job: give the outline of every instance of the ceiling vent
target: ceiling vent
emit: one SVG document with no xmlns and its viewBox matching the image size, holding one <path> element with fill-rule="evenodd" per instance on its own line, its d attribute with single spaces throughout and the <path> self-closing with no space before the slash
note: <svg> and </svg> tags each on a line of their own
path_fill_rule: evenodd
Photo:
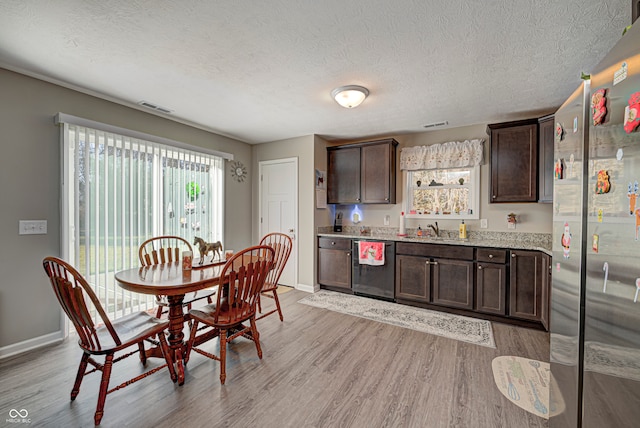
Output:
<svg viewBox="0 0 640 428">
<path fill-rule="evenodd" d="M 444 126 L 448 125 L 448 121 L 442 121 L 440 122 L 436 122 L 425 125 L 424 124 L 424 128 L 430 128 Z"/>
<path fill-rule="evenodd" d="M 142 106 L 163 113 L 170 114 L 174 111 L 164 107 L 145 101 L 140 101 L 138 104 Z"/>
</svg>

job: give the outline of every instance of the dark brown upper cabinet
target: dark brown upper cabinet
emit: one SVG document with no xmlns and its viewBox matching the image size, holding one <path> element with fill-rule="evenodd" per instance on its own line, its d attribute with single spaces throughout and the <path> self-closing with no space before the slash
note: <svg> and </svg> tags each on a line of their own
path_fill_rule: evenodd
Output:
<svg viewBox="0 0 640 428">
<path fill-rule="evenodd" d="M 513 202 L 538 202 L 538 119 L 526 120 L 493 124 L 488 125 L 488 132 L 490 136 L 490 203 Z"/>
<path fill-rule="evenodd" d="M 394 138 L 375 141 L 328 147 L 327 202 L 331 204 L 396 204 L 396 148 L 398 143 Z"/>
</svg>

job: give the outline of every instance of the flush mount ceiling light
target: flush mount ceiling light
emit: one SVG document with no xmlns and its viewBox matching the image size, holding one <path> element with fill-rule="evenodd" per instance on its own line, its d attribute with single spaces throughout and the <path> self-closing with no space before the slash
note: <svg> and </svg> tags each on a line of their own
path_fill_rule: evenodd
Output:
<svg viewBox="0 0 640 428">
<path fill-rule="evenodd" d="M 353 108 L 359 106 L 365 99 L 369 94 L 369 90 L 361 86 L 353 85 L 348 85 L 346 86 L 342 86 L 334 89 L 331 94 L 335 101 L 343 107 L 348 108 Z"/>
</svg>

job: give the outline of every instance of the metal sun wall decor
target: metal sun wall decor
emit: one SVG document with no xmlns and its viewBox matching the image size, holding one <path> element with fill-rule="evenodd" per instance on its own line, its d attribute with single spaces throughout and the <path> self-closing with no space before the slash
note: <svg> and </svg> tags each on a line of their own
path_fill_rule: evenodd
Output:
<svg viewBox="0 0 640 428">
<path fill-rule="evenodd" d="M 240 182 L 244 182 L 245 179 L 247 174 L 247 170 L 245 166 L 240 162 L 238 161 L 233 161 L 230 165 L 231 171 L 231 175 L 236 181 Z"/>
</svg>

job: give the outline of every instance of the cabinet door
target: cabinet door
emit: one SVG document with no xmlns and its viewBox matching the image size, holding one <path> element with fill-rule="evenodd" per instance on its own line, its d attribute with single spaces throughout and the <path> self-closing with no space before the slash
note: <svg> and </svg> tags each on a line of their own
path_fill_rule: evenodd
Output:
<svg viewBox="0 0 640 428">
<path fill-rule="evenodd" d="M 324 248 L 318 248 L 318 284 L 339 287 L 347 289 L 351 289 L 351 252 L 348 250 L 343 250 Z"/>
<path fill-rule="evenodd" d="M 395 155 L 395 148 L 389 143 L 361 147 L 361 195 L 362 203 L 395 203 Z"/>
<path fill-rule="evenodd" d="M 431 294 L 431 284 L 430 280 L 431 276 L 431 263 L 429 258 L 416 256 L 402 255 L 396 255 L 396 268 L 395 295 L 397 299 L 403 299 L 420 302 L 430 302 Z"/>
<path fill-rule="evenodd" d="M 544 258 L 544 254 L 534 251 L 520 251 L 512 250 L 511 254 L 510 275 L 509 292 L 510 290 L 509 308 L 508 312 L 510 316 L 517 318 L 535 321 L 542 321 L 542 316 L 543 294 L 542 289 L 543 283 L 547 283 L 548 270 L 545 266 Z"/>
<path fill-rule="evenodd" d="M 502 315 L 506 315 L 506 265 L 491 263 L 482 263 L 477 263 L 476 278 L 476 310 L 479 312 Z"/>
<path fill-rule="evenodd" d="M 551 257 L 546 254 L 542 254 L 543 273 L 542 278 L 542 297 L 541 320 L 545 330 L 549 331 L 549 318 L 550 300 L 550 296 L 552 280 L 552 276 Z"/>
<path fill-rule="evenodd" d="M 554 168 L 554 145 L 555 137 L 554 133 L 555 129 L 554 120 L 554 115 L 540 120 L 539 125 L 539 196 L 538 201 L 548 203 L 553 202 Z"/>
<path fill-rule="evenodd" d="M 445 306 L 469 309 L 473 309 L 474 270 L 473 268 L 474 262 L 466 261 L 443 259 L 437 259 L 432 263 L 433 273 L 433 303 Z"/>
<path fill-rule="evenodd" d="M 361 203 L 361 197 L 360 190 L 361 184 L 360 151 L 361 147 L 353 147 L 349 148 L 342 148 L 328 151 L 327 202 L 332 204 L 341 203 Z"/>
<path fill-rule="evenodd" d="M 491 189 L 490 202 L 537 202 L 538 139 L 537 134 L 537 120 L 531 124 L 494 129 L 491 128 L 491 160 L 490 164 L 491 176 Z"/>
</svg>

